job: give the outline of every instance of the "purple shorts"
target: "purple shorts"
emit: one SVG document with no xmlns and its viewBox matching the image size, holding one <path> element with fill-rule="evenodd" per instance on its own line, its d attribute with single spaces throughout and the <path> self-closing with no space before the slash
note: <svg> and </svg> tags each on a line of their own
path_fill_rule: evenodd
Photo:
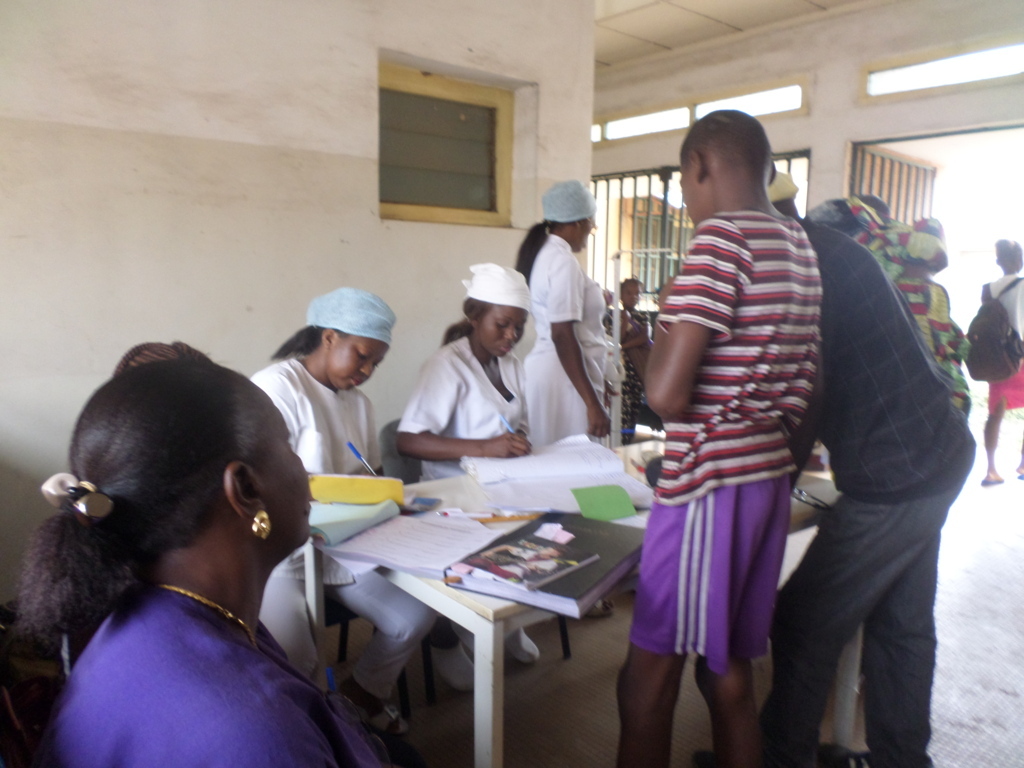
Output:
<svg viewBox="0 0 1024 768">
<path fill-rule="evenodd" d="M 729 658 L 755 658 L 765 654 L 790 518 L 790 478 L 786 476 L 741 485 L 721 487 L 680 507 L 653 504 L 644 540 L 630 641 L 648 652 L 665 655 L 694 653 L 706 657 L 709 668 L 718 675 L 726 673 Z"/>
</svg>

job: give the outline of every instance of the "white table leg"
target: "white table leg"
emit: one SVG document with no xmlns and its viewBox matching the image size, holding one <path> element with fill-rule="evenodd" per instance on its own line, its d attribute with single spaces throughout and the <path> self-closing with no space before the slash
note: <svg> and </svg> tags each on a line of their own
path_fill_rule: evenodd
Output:
<svg viewBox="0 0 1024 768">
<path fill-rule="evenodd" d="M 859 687 L 863 634 L 863 626 L 860 626 L 851 641 L 844 647 L 839 660 L 836 681 L 833 727 L 833 741 L 838 745 L 850 749 L 854 749 L 854 734 L 859 694 Z"/>
<path fill-rule="evenodd" d="M 475 632 L 474 650 L 474 768 L 503 768 L 504 644 L 504 622 L 499 621 L 495 623 L 481 622 Z"/>
</svg>

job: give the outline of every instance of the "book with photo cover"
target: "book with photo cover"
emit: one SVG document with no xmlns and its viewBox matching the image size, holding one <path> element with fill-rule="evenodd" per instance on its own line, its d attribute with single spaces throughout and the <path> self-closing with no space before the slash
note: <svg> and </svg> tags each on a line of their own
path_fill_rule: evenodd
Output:
<svg viewBox="0 0 1024 768">
<path fill-rule="evenodd" d="M 568 545 L 579 550 L 597 554 L 599 558 L 586 565 L 565 571 L 557 578 L 532 590 L 502 580 L 463 574 L 452 568 L 448 568 L 447 575 L 460 577 L 460 582 L 450 584 L 454 588 L 487 594 L 530 605 L 573 618 L 580 618 L 621 581 L 632 573 L 639 562 L 644 530 L 627 524 L 590 519 L 577 514 L 565 513 L 549 513 L 493 541 L 483 552 L 532 535 L 543 523 L 558 523 L 576 537 Z"/>
<path fill-rule="evenodd" d="M 467 557 L 460 563 L 452 567 L 459 574 L 469 566 L 473 570 L 466 575 L 474 578 L 501 581 L 522 589 L 535 590 L 577 569 L 585 566 L 599 559 L 599 554 L 583 551 L 569 544 L 562 544 L 532 535 L 520 535 Z"/>
</svg>

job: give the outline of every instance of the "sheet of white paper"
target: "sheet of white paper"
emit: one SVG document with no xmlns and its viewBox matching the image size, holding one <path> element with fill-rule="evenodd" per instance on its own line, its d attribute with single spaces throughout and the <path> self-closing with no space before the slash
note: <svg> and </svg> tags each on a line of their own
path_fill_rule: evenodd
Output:
<svg viewBox="0 0 1024 768">
<path fill-rule="evenodd" d="M 506 459 L 476 458 L 464 458 L 461 463 L 463 468 L 484 486 L 496 482 L 569 475 L 599 474 L 622 471 L 622 460 L 612 451 L 591 441 L 583 435 L 569 437 L 550 445 L 538 449 L 528 456 Z"/>
<path fill-rule="evenodd" d="M 352 575 L 357 577 L 362 574 L 364 574 L 377 568 L 377 564 L 370 562 L 363 562 L 337 556 L 333 554 L 330 550 L 326 550 L 325 554 L 340 563 L 352 573 Z"/>
<path fill-rule="evenodd" d="M 619 485 L 627 491 L 634 506 L 638 508 L 649 508 L 653 501 L 653 492 L 648 486 L 625 473 L 621 471 L 608 473 L 511 480 L 482 486 L 491 504 L 502 509 L 523 511 L 552 510 L 566 512 L 580 512 L 579 506 L 570 489 L 602 485 Z"/>
<path fill-rule="evenodd" d="M 334 556 L 373 563 L 433 578 L 441 578 L 447 567 L 487 545 L 502 533 L 469 518 L 440 516 L 432 513 L 417 517 L 400 516 L 389 520 L 327 550 Z"/>
<path fill-rule="evenodd" d="M 615 524 L 642 529 L 646 529 L 649 517 L 649 511 L 641 512 L 636 515 L 615 519 L 617 520 L 610 521 Z"/>
</svg>

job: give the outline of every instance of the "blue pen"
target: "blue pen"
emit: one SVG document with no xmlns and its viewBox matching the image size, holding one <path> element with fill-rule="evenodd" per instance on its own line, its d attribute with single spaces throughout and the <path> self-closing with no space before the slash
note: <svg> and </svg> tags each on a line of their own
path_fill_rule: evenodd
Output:
<svg viewBox="0 0 1024 768">
<path fill-rule="evenodd" d="M 507 419 L 502 414 L 498 414 L 500 420 L 509 433 L 515 434 L 515 430 L 512 427 Z"/>
<path fill-rule="evenodd" d="M 377 474 L 367 461 L 362 455 L 352 442 L 347 442 L 346 445 L 354 455 L 363 465 L 371 475 L 376 476 Z"/>
</svg>

